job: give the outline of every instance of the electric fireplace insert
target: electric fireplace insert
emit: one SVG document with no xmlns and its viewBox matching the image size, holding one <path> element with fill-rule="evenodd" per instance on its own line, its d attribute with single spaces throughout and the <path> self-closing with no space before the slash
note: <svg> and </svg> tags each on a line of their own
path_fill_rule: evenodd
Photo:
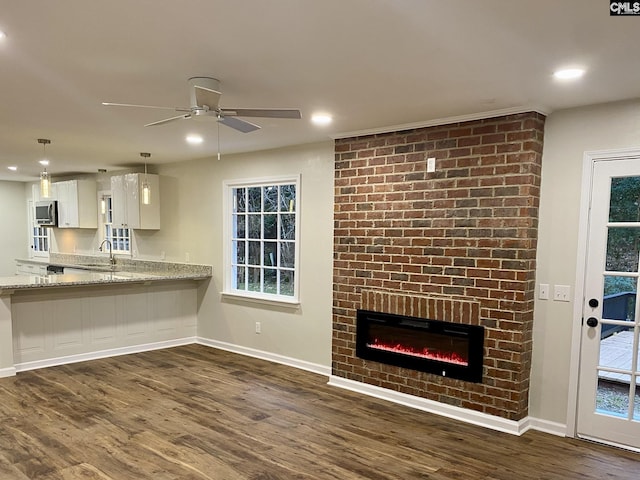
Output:
<svg viewBox="0 0 640 480">
<path fill-rule="evenodd" d="M 483 361 L 484 327 L 480 326 L 459 324 L 427 319 L 362 310 L 357 310 L 356 355 L 360 358 L 439 375 L 478 383 L 482 381 Z"/>
</svg>

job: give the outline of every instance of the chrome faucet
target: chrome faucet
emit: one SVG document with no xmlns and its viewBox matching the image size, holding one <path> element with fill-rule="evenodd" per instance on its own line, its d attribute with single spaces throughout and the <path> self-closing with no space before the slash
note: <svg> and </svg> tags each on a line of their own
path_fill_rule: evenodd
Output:
<svg viewBox="0 0 640 480">
<path fill-rule="evenodd" d="M 100 245 L 99 250 L 99 251 L 103 252 L 103 247 L 105 243 L 108 245 L 109 249 L 109 257 L 110 263 L 112 267 L 115 266 L 116 262 L 115 256 L 113 255 L 112 248 L 112 243 L 110 240 L 106 239 L 105 240 L 104 239 Z"/>
</svg>

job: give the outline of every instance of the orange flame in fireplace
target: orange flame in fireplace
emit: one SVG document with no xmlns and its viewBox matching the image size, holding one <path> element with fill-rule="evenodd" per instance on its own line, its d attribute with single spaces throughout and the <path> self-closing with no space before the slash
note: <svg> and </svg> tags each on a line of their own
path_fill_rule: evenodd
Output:
<svg viewBox="0 0 640 480">
<path fill-rule="evenodd" d="M 381 342 L 376 338 L 372 344 L 367 343 L 367 347 L 374 349 L 386 351 L 423 358 L 465 366 L 469 365 L 468 361 L 456 352 L 442 352 L 435 350 L 431 350 L 427 348 L 419 349 L 412 348 L 401 344 L 386 344 Z"/>
</svg>

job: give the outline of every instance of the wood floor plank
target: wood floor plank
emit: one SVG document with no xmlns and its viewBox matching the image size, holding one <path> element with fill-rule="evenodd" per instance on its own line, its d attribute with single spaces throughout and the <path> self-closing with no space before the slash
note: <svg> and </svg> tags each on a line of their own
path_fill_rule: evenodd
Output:
<svg viewBox="0 0 640 480">
<path fill-rule="evenodd" d="M 82 463 L 64 469 L 60 471 L 60 478 L 63 480 L 76 480 L 80 479 L 95 480 L 117 480 L 117 479 L 106 474 L 94 466 L 86 463 Z"/>
<path fill-rule="evenodd" d="M 640 469 L 640 455 L 587 442 L 561 438 L 533 431 L 517 437 L 462 423 L 329 386 L 325 376 L 197 345 L 174 348 L 19 373 L 16 377 L 0 379 L 0 480 L 40 479 L 53 480 L 91 479 L 100 480 L 357 480 L 425 480 L 481 479 L 486 480 L 582 479 L 637 480 Z"/>
</svg>

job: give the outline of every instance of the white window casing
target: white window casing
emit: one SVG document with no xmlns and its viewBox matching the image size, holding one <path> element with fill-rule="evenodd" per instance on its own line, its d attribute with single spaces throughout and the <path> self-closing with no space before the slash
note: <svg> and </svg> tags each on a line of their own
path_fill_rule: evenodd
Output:
<svg viewBox="0 0 640 480">
<path fill-rule="evenodd" d="M 252 301 L 293 305 L 299 305 L 300 233 L 301 179 L 299 175 L 233 180 L 223 182 L 223 218 L 224 272 L 223 295 L 243 298 Z"/>
</svg>

